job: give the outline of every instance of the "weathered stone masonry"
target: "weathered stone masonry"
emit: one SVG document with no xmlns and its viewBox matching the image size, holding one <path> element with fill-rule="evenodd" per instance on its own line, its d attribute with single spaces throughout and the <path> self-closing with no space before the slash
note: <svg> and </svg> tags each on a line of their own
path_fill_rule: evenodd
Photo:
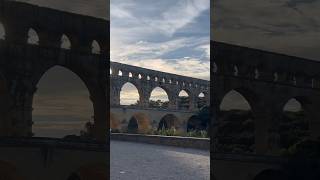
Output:
<svg viewBox="0 0 320 180">
<path fill-rule="evenodd" d="M 0 41 L 0 101 L 1 135 L 12 136 L 30 136 L 32 132 L 32 106 L 33 96 L 37 89 L 37 83 L 45 72 L 56 65 L 64 67 L 74 72 L 83 80 L 89 91 L 94 110 L 95 136 L 99 139 L 105 141 L 107 131 L 109 124 L 106 120 L 107 118 L 107 102 L 106 88 L 109 81 L 107 77 L 107 65 L 109 54 L 109 21 L 102 19 L 68 13 L 60 11 L 12 1 L 0 0 L 0 20 L 5 30 L 5 38 Z M 36 32 L 39 39 L 38 44 L 28 44 L 28 33 L 31 28 Z M 61 49 L 61 38 L 63 34 L 70 40 L 71 45 L 71 49 Z M 95 40 L 100 46 L 100 54 L 92 54 L 92 44 Z"/>
<path fill-rule="evenodd" d="M 152 92 L 156 87 L 160 87 L 167 93 L 169 101 L 169 109 L 178 109 L 177 102 L 179 97 L 179 93 L 184 90 L 188 93 L 189 97 L 189 109 L 192 110 L 196 109 L 196 102 L 199 94 L 204 93 L 207 105 L 209 105 L 210 101 L 210 95 L 209 90 L 210 83 L 209 81 L 173 74 L 152 70 L 134 66 L 119 63 L 115 62 L 111 62 L 110 69 L 110 98 L 111 106 L 120 106 L 120 94 L 122 86 L 126 83 L 129 82 L 136 86 L 138 90 L 139 96 L 139 106 L 143 108 L 149 108 L 149 100 Z"/>
<path fill-rule="evenodd" d="M 211 64 L 212 78 L 211 104 L 213 114 L 213 118 L 211 126 L 215 129 L 219 126 L 219 107 L 224 96 L 232 90 L 235 90 L 244 96 L 251 106 L 254 117 L 255 131 L 255 144 L 256 148 L 255 152 L 259 154 L 267 154 L 271 151 L 278 148 L 278 144 L 273 140 L 278 136 L 279 118 L 283 112 L 284 105 L 291 99 L 294 98 L 300 102 L 309 122 L 310 134 L 313 137 L 319 137 L 320 133 L 320 114 L 318 108 L 320 105 L 320 62 L 274 53 L 248 48 L 217 42 L 211 42 L 212 60 Z M 215 131 L 213 137 L 219 132 Z"/>
</svg>

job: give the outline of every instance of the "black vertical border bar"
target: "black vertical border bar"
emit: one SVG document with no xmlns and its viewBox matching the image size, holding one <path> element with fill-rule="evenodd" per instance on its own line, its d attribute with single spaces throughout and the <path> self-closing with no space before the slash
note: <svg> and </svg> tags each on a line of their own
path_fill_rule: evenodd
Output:
<svg viewBox="0 0 320 180">
<path fill-rule="evenodd" d="M 110 147 L 110 72 L 109 74 L 110 68 L 110 63 L 111 59 L 110 54 L 110 0 L 105 0 L 106 2 L 107 10 L 106 14 L 107 18 L 107 37 L 106 44 L 107 42 L 107 47 L 106 52 L 107 50 L 106 56 L 108 57 L 106 57 L 107 79 L 106 84 L 107 82 L 106 89 L 106 97 L 107 101 L 106 104 L 107 110 L 106 108 L 107 122 L 107 145 L 108 149 L 107 156 L 107 164 L 109 165 L 107 169 L 107 173 L 109 176 L 109 180 L 110 178 L 110 170 L 111 166 L 110 151 L 111 150 Z"/>
</svg>

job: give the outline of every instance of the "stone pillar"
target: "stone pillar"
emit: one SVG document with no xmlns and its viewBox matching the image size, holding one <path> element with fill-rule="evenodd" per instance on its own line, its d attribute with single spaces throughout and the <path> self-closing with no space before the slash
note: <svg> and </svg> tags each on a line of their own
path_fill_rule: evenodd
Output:
<svg viewBox="0 0 320 180">
<path fill-rule="evenodd" d="M 306 116 L 306 118 L 308 122 L 309 127 L 310 137 L 316 139 L 320 137 L 320 115 L 319 108 L 318 108 L 320 104 L 315 102 L 319 102 L 318 100 L 312 99 L 314 100 L 314 103 L 309 105 L 304 105 L 303 109 L 304 109 Z"/>
<path fill-rule="evenodd" d="M 211 141 L 210 142 L 210 148 L 213 152 L 217 152 L 218 151 L 218 147 L 217 146 L 219 142 L 218 139 L 219 117 L 219 112 L 220 108 L 219 107 L 221 100 L 216 96 L 212 95 L 212 97 L 214 97 L 211 101 L 210 111 L 211 115 L 209 129 Z"/>
<path fill-rule="evenodd" d="M 169 95 L 168 93 L 169 103 L 169 107 L 168 108 L 173 110 L 177 110 L 178 108 L 178 95 L 174 95 L 174 93 L 170 93 Z"/>
<path fill-rule="evenodd" d="M 51 47 L 60 48 L 61 44 L 61 35 L 60 33 L 54 34 L 51 32 L 50 34 L 47 32 L 39 31 L 41 32 L 37 32 L 39 36 L 39 44 L 42 46 L 46 46 Z"/>
<path fill-rule="evenodd" d="M 12 135 L 15 136 L 32 136 L 32 123 L 33 125 L 32 118 L 32 106 L 33 96 L 36 90 L 36 88 L 31 88 L 26 85 L 29 84 L 33 84 L 30 82 L 28 83 L 21 79 L 17 79 L 19 80 L 14 80 L 12 90 L 12 97 L 14 97 L 14 103 L 12 113 L 12 122 L 13 130 Z"/>
<path fill-rule="evenodd" d="M 189 98 L 189 110 L 192 111 L 197 109 L 197 99 L 198 99 L 197 95 L 193 94 L 195 93 L 190 93 Z"/>
<path fill-rule="evenodd" d="M 149 106 L 149 100 L 151 95 L 151 91 L 153 90 L 149 90 L 152 88 L 148 88 L 146 85 L 142 84 L 141 87 L 137 87 L 139 92 L 139 106 L 143 108 L 148 108 Z"/>
<path fill-rule="evenodd" d="M 281 116 L 282 112 L 282 107 L 278 107 L 276 103 L 274 102 L 269 101 L 269 103 L 266 99 L 261 101 L 265 103 L 262 105 L 258 105 L 258 107 L 254 108 L 253 114 L 254 116 L 254 123 L 255 131 L 254 135 L 255 139 L 256 153 L 259 154 L 278 154 L 280 149 L 280 142 L 279 125 L 280 121 L 279 117 Z"/>
<path fill-rule="evenodd" d="M 112 105 L 119 106 L 120 104 L 120 97 L 121 87 L 120 87 L 116 85 L 114 84 L 116 83 L 112 83 L 112 85 L 110 87 L 110 104 Z"/>
<path fill-rule="evenodd" d="M 263 154 L 267 153 L 269 147 L 268 132 L 268 128 L 269 124 L 268 122 L 270 119 L 270 114 L 269 114 L 265 112 L 256 112 L 254 115 L 254 130 L 255 146 L 255 150 L 257 154 Z"/>
<path fill-rule="evenodd" d="M 109 131 L 109 127 L 110 123 L 108 122 L 107 121 L 107 111 L 106 113 L 107 105 L 107 100 L 106 96 L 101 93 L 97 92 L 95 94 L 90 96 L 91 99 L 93 103 L 94 111 L 94 136 L 97 141 L 102 142 L 106 142 L 108 139 Z"/>
</svg>

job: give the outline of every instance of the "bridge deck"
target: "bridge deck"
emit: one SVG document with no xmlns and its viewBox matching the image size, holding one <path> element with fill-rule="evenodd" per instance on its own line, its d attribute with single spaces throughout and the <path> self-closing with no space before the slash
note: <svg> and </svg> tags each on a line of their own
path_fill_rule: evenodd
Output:
<svg viewBox="0 0 320 180">
<path fill-rule="evenodd" d="M 210 152 L 201 150 L 179 148 L 173 147 L 145 144 L 128 142 L 116 141 L 111 140 L 111 145 L 111 180 L 122 180 L 141 179 L 164 180 L 162 179 L 178 180 L 182 179 L 187 180 L 210 180 Z"/>
</svg>

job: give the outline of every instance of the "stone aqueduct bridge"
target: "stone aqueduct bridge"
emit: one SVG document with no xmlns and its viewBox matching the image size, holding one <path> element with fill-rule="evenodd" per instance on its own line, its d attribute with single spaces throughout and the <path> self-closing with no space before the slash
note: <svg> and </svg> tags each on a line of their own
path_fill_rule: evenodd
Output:
<svg viewBox="0 0 320 180">
<path fill-rule="evenodd" d="M 162 72 L 143 68 L 115 62 L 111 62 L 110 67 L 110 86 L 111 124 L 116 124 L 121 125 L 115 128 L 125 129 L 128 125 L 130 119 L 134 116 L 136 117 L 139 125 L 139 118 L 148 119 L 147 126 L 144 128 L 157 128 L 162 118 L 171 115 L 175 116 L 177 119 L 176 127 L 182 130 L 186 130 L 187 126 L 187 120 L 198 111 L 197 104 L 199 96 L 202 92 L 206 103 L 208 106 L 210 102 L 210 82 L 205 80 L 198 79 L 179 75 Z M 132 83 L 137 88 L 139 96 L 139 104 L 136 106 L 126 106 L 120 105 L 120 93 L 123 86 L 128 82 Z M 152 91 L 157 87 L 162 88 L 166 93 L 169 100 L 169 107 L 165 109 L 149 108 L 149 102 Z M 179 93 L 184 90 L 188 94 L 189 100 L 189 109 L 185 110 L 178 108 Z M 136 114 L 140 114 L 140 116 L 135 116 Z"/>
<path fill-rule="evenodd" d="M 69 13 L 19 2 L 0 0 L 0 23 L 3 27 L 5 35 L 0 37 L 0 136 L 14 136 L 18 138 L 7 140 L 0 138 L 1 149 L 0 154 L 1 177 L 6 176 L 7 179 L 50 179 L 54 180 L 66 179 L 74 172 L 70 179 L 78 177 L 82 179 L 89 179 L 87 175 L 92 173 L 97 174 L 96 179 L 108 179 L 108 150 L 106 141 L 109 130 L 109 124 L 106 120 L 108 116 L 106 112 L 108 103 L 107 84 L 109 83 L 107 66 L 109 54 L 109 21 L 91 17 Z M 44 73 L 54 66 L 62 66 L 72 71 L 80 77 L 88 88 L 94 109 L 94 135 L 97 141 L 82 143 L 63 142 L 62 140 L 44 140 L 32 138 L 28 140 L 22 140 L 18 137 L 29 137 L 32 133 L 32 108 L 33 96 L 37 89 L 37 84 Z M 83 173 L 77 171 L 80 165 L 86 169 Z M 62 37 L 68 42 L 67 46 L 63 46 Z M 93 51 L 93 46 L 97 47 L 98 51 Z M 88 172 L 86 167 L 90 169 L 91 173 Z"/>
<path fill-rule="evenodd" d="M 277 161 L 271 162 L 266 160 L 263 156 L 276 155 L 279 149 L 279 121 L 286 103 L 293 98 L 300 102 L 308 120 L 310 137 L 316 138 L 320 136 L 320 115 L 319 111 L 320 103 L 320 62 L 254 49 L 217 42 L 211 42 L 212 57 L 211 68 L 213 75 L 212 80 L 211 103 L 213 118 L 211 122 L 211 127 L 213 127 L 212 146 L 213 153 L 211 157 L 215 168 L 213 173 L 217 179 L 230 180 L 234 178 L 246 180 L 253 180 L 258 173 L 268 169 L 278 169 L 281 164 Z M 214 148 L 215 144 L 219 142 L 219 127 L 222 122 L 219 116 L 219 107 L 225 95 L 232 90 L 239 92 L 248 102 L 254 117 L 254 126 L 255 150 L 253 155 L 231 155 Z M 231 178 L 229 173 L 223 170 L 231 168 L 234 171 Z"/>
</svg>

